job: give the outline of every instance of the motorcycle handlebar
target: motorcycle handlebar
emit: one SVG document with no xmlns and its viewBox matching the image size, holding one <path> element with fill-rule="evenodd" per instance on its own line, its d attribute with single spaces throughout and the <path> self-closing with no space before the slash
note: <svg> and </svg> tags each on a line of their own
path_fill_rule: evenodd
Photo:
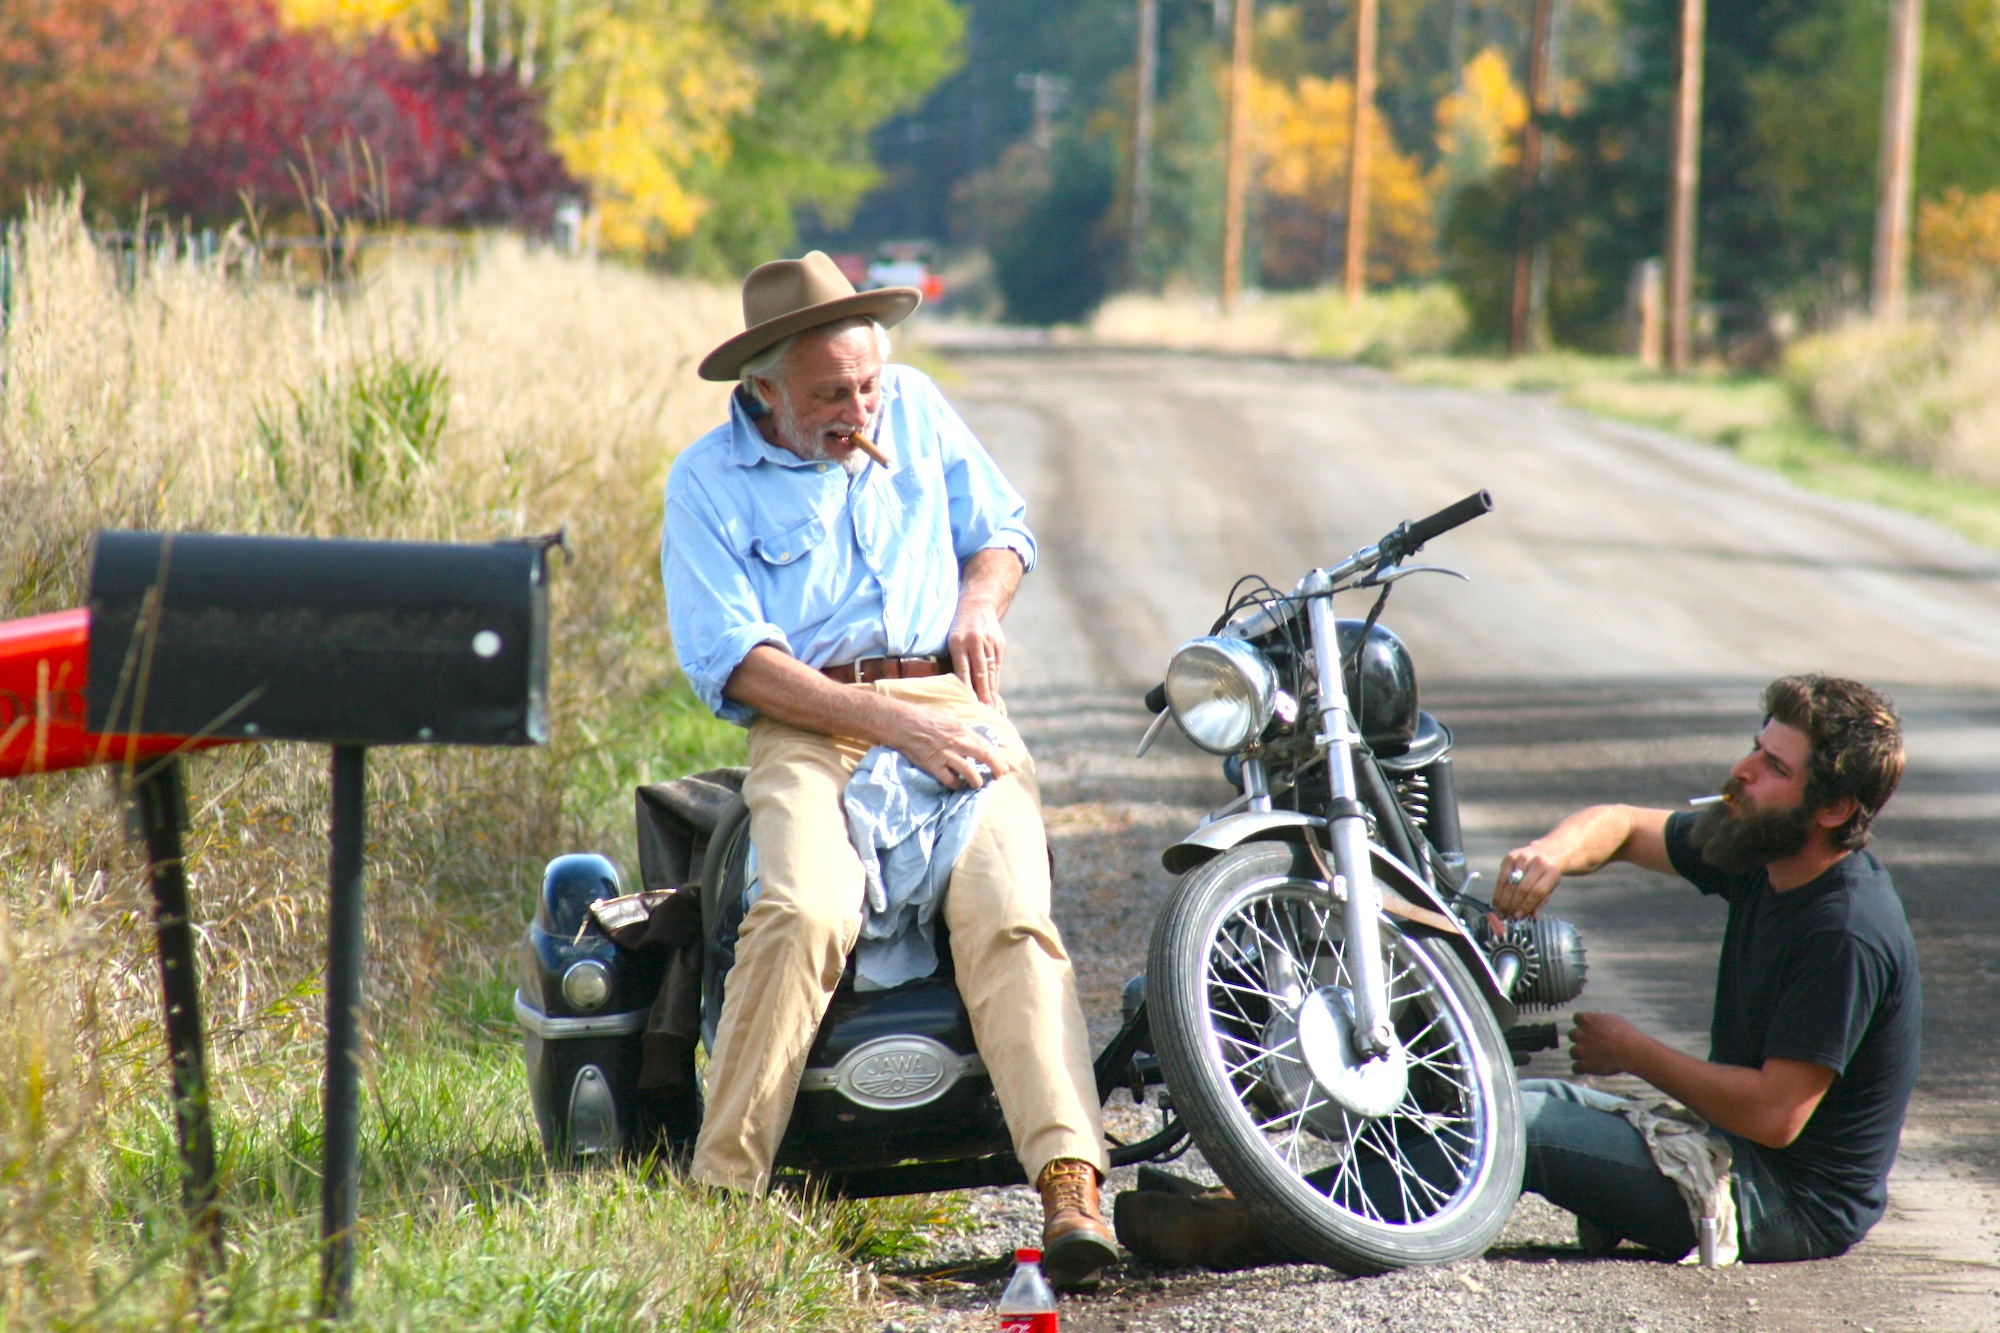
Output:
<svg viewBox="0 0 2000 1333">
<path fill-rule="evenodd" d="M 1398 526 L 1374 545 L 1362 548 L 1336 566 L 1307 575 L 1295 588 L 1291 598 L 1277 605 L 1266 605 L 1244 619 L 1232 623 L 1221 632 L 1237 637 L 1254 640 L 1288 622 L 1295 613 L 1298 598 L 1314 595 L 1315 588 L 1322 592 L 1363 571 L 1400 563 L 1430 541 L 1494 509 L 1490 493 L 1483 489 L 1423 519 Z M 1146 695 L 1147 706 L 1156 714 L 1165 706 L 1163 686 Z"/>
<path fill-rule="evenodd" d="M 1144 704 L 1148 712 L 1157 715 L 1168 707 L 1164 682 L 1148 691 L 1144 698 Z"/>
<path fill-rule="evenodd" d="M 1483 489 L 1384 538 L 1380 545 L 1385 552 L 1394 547 L 1399 558 L 1413 554 L 1430 541 L 1492 510 L 1493 502 L 1489 492 Z"/>
</svg>

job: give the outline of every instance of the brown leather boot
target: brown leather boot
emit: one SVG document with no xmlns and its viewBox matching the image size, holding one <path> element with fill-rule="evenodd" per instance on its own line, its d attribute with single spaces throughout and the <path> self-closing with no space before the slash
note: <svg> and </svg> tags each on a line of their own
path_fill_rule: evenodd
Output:
<svg viewBox="0 0 2000 1333">
<path fill-rule="evenodd" d="M 1151 1263 L 1174 1267 L 1201 1267 L 1222 1272 L 1289 1261 L 1289 1256 L 1269 1242 L 1248 1207 L 1221 1189 L 1194 1194 L 1144 1189 L 1120 1193 L 1116 1199 L 1115 1218 L 1118 1239 L 1137 1257 Z"/>
<path fill-rule="evenodd" d="M 1101 1269 L 1117 1260 L 1116 1242 L 1102 1219 L 1098 1173 L 1094 1165 L 1081 1159 L 1061 1158 L 1049 1162 L 1036 1182 L 1044 1207 L 1043 1255 L 1042 1267 L 1051 1284 L 1058 1289 L 1071 1289 L 1095 1282 Z"/>
</svg>

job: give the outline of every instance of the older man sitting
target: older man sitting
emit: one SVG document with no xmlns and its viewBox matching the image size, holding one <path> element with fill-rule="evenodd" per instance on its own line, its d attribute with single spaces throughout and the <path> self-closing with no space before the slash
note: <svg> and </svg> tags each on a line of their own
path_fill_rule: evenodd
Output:
<svg viewBox="0 0 2000 1333">
<path fill-rule="evenodd" d="M 719 716 L 749 727 L 748 803 L 763 888 L 742 924 L 712 1059 L 692 1174 L 711 1185 L 752 1192 L 766 1188 L 814 1034 L 861 928 L 865 871 L 850 842 L 841 799 L 849 776 L 872 745 L 892 747 L 948 787 L 990 785 L 975 832 L 954 868 L 944 906 L 958 984 L 1021 1163 L 1043 1196 L 1045 1266 L 1059 1285 L 1085 1282 L 1117 1255 L 1097 1198 L 1106 1161 L 1087 1037 L 1069 960 L 1049 913 L 1051 884 L 1033 763 L 1000 707 L 1001 621 L 1036 552 L 1022 501 L 933 383 L 918 371 L 887 363 L 887 327 L 906 317 L 922 299 L 909 287 L 857 293 L 823 253 L 762 265 L 744 283 L 745 331 L 720 345 L 699 367 L 703 378 L 738 382 L 730 417 L 679 456 L 668 479 L 662 560 L 670 623 L 681 664 L 697 692 Z"/>
</svg>

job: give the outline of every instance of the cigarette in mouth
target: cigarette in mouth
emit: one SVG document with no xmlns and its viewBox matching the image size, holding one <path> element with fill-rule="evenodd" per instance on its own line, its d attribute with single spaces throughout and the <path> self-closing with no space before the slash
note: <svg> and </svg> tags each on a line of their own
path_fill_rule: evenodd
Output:
<svg viewBox="0 0 2000 1333">
<path fill-rule="evenodd" d="M 864 432 L 857 430 L 850 437 L 853 443 L 875 462 L 885 468 L 891 467 L 891 460 Z"/>
<path fill-rule="evenodd" d="M 1726 795 L 1720 794 L 1713 794 L 1689 799 L 1687 804 L 1692 807 L 1704 807 L 1723 802 L 1728 799 Z"/>
</svg>

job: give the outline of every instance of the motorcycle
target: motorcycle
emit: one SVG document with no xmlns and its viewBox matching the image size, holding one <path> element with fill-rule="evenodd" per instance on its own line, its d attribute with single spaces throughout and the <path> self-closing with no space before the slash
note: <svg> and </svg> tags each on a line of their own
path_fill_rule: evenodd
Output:
<svg viewBox="0 0 2000 1333">
<path fill-rule="evenodd" d="M 1492 508 L 1483 491 L 1303 577 L 1288 594 L 1247 579 L 1206 635 L 1181 645 L 1154 691 L 1141 756 L 1171 719 L 1196 747 L 1220 756 L 1237 794 L 1162 855 L 1179 881 L 1154 927 L 1146 972 L 1126 985 L 1121 1027 L 1094 1060 L 1099 1100 L 1124 1087 L 1159 1127 L 1109 1149 L 1113 1167 L 1173 1159 L 1193 1147 L 1278 1242 L 1300 1257 L 1359 1274 L 1471 1257 L 1492 1243 L 1519 1194 L 1525 1150 L 1514 1067 L 1557 1041 L 1554 1023 L 1519 1023 L 1521 1010 L 1557 1008 L 1581 993 L 1587 964 L 1578 932 L 1556 917 L 1504 924 L 1471 892 L 1459 824 L 1449 729 L 1420 707 L 1413 660 L 1379 618 L 1396 583 L 1417 573 L 1464 574 L 1408 561 L 1429 542 Z M 551 1154 L 685 1153 L 701 1123 L 697 1049 L 712 1046 L 737 930 L 759 888 L 739 770 L 716 770 L 638 792 L 641 891 L 626 896 L 608 859 L 586 852 L 552 860 L 522 946 L 522 985 L 515 998 L 536 1119 Z M 1025 1183 L 953 981 L 943 928 L 937 973 L 886 991 L 859 988 L 851 960 L 813 1042 L 777 1165 L 781 1177 L 853 1197 Z M 1363 620 L 1337 619 L 1332 598 L 1349 590 L 1376 594 Z"/>
</svg>

